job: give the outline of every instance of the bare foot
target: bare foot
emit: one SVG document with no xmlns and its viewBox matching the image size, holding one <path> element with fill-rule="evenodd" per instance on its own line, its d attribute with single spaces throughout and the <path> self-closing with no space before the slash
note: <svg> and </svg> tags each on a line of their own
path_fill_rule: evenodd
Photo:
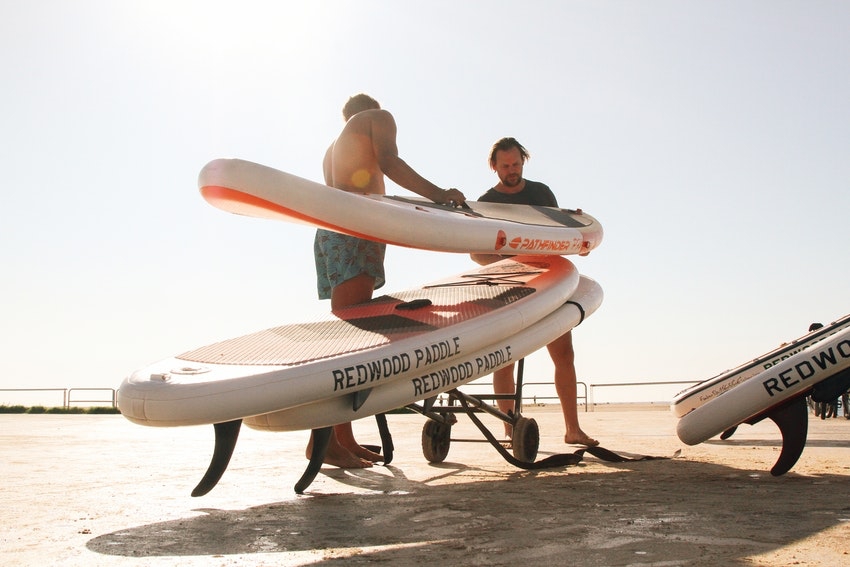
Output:
<svg viewBox="0 0 850 567">
<path fill-rule="evenodd" d="M 347 450 L 356 456 L 371 463 L 378 462 L 383 462 L 384 458 L 381 454 L 371 451 L 357 444 L 355 447 L 346 447 Z"/>
<path fill-rule="evenodd" d="M 365 468 L 372 467 L 372 463 L 368 460 L 361 458 L 339 445 L 335 447 L 329 447 L 324 460 L 324 464 L 332 465 L 341 468 Z"/>
<path fill-rule="evenodd" d="M 326 451 L 323 463 L 342 468 L 367 468 L 372 466 L 372 461 L 361 457 L 340 444 L 335 435 L 332 435 Z M 306 451 L 306 456 L 309 460 L 312 454 L 313 438 L 311 434 Z M 376 454 L 361 447 L 362 450 L 371 455 Z"/>
<path fill-rule="evenodd" d="M 564 442 L 567 444 L 572 444 L 583 445 L 589 447 L 594 447 L 599 445 L 599 441 L 590 437 L 581 430 L 576 436 L 569 436 L 569 434 L 565 435 Z"/>
</svg>

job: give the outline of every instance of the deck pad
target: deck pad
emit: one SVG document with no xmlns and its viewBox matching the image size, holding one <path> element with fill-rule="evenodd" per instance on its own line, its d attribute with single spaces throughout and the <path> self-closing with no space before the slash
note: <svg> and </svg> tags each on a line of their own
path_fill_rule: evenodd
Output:
<svg viewBox="0 0 850 567">
<path fill-rule="evenodd" d="M 579 274 L 571 262 L 560 256 L 519 256 L 486 266 L 472 266 L 468 271 L 409 290 L 387 294 L 365 303 L 341 309 L 316 320 L 286 324 L 197 348 L 152 364 L 134 372 L 123 381 L 118 392 L 118 406 L 124 416 L 141 424 L 167 426 L 223 422 L 284 409 L 330 397 L 342 396 L 398 380 L 461 357 L 467 353 L 517 333 L 557 310 L 574 292 L 579 282 Z"/>
<path fill-rule="evenodd" d="M 461 286 L 437 287 L 378 297 L 365 308 L 355 308 L 336 311 L 337 318 L 313 322 L 284 325 L 202 347 L 177 356 L 181 360 L 200 363 L 251 365 L 293 365 L 375 348 L 405 338 L 430 332 L 476 318 L 512 304 L 519 299 L 534 293 L 534 289 L 519 283 L 506 289 L 502 286 Z M 421 299 L 429 299 L 432 305 L 412 310 L 398 310 L 398 306 Z M 368 309 L 374 313 L 367 315 L 361 313 Z"/>
</svg>

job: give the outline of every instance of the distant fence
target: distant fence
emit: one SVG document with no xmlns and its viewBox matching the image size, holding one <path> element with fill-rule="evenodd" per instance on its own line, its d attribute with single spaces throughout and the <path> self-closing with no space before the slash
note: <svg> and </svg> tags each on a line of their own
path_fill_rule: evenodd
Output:
<svg viewBox="0 0 850 567">
<path fill-rule="evenodd" d="M 603 384 L 591 384 L 589 397 L 585 397 L 585 411 L 587 411 L 588 405 L 595 405 L 594 393 L 597 389 L 602 390 L 613 387 L 625 388 L 648 387 L 679 386 L 683 388 L 697 384 L 699 380 L 690 380 L 688 381 L 667 381 L 645 382 L 601 383 Z M 672 401 L 673 395 L 669 395 L 664 401 Z"/>
<path fill-rule="evenodd" d="M 117 407 L 117 390 L 109 388 L 17 388 L 15 389 L 0 389 L 0 406 L 5 404 L 2 397 L 2 393 L 29 394 L 46 394 L 50 398 L 55 393 L 57 399 L 61 394 L 61 406 L 65 408 L 82 404 L 107 404 Z M 585 412 L 590 411 L 596 403 L 595 392 L 610 388 L 639 388 L 670 386 L 674 385 L 683 386 L 693 385 L 699 381 L 660 381 L 656 382 L 632 382 L 589 384 L 577 382 L 577 404 L 583 406 Z M 523 382 L 523 403 L 537 405 L 548 403 L 559 403 L 558 397 L 552 393 L 553 387 L 552 382 Z M 492 382 L 476 382 L 463 386 L 467 394 L 473 395 L 481 390 L 492 393 Z M 662 401 L 669 401 L 672 397 L 662 396 L 668 399 L 650 400 L 655 402 Z"/>
<path fill-rule="evenodd" d="M 657 388 L 671 386 L 680 386 L 680 389 L 696 384 L 698 380 L 683 381 L 626 382 L 618 383 L 611 383 L 587 384 L 583 382 L 577 382 L 577 404 L 583 407 L 585 412 L 592 411 L 594 406 L 598 403 L 595 397 L 596 392 L 603 391 L 607 388 L 615 387 L 622 388 L 634 388 L 641 387 L 645 389 L 649 387 Z M 539 405 L 547 403 L 560 403 L 558 396 L 552 393 L 553 387 L 553 382 L 529 382 L 523 381 L 523 404 Z M 463 386 L 463 391 L 471 396 L 481 391 L 492 393 L 492 382 L 486 382 L 476 381 Z M 675 392 L 671 393 L 666 393 L 653 400 L 643 400 L 644 403 L 669 403 L 674 396 Z M 444 393 L 440 399 L 445 399 Z M 623 403 L 621 400 L 613 403 Z"/>
<path fill-rule="evenodd" d="M 117 407 L 117 390 L 110 388 L 29 388 L 19 389 L 0 389 L 0 394 L 5 393 L 12 393 L 33 395 L 46 394 L 43 399 L 47 400 L 58 398 L 61 393 L 62 402 L 61 407 L 68 409 L 71 405 L 90 404 L 108 404 L 113 407 Z M 57 394 L 54 398 L 53 393 Z"/>
</svg>

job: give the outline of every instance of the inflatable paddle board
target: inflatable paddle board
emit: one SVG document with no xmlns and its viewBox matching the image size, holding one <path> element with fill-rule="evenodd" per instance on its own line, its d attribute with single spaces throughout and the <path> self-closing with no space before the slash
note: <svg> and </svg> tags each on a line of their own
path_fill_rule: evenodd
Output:
<svg viewBox="0 0 850 567">
<path fill-rule="evenodd" d="M 355 411 L 344 398 L 330 398 L 273 413 L 246 418 L 243 423 L 254 429 L 273 431 L 287 431 L 320 428 L 350 421 L 374 414 L 386 412 L 442 393 L 487 375 L 536 351 L 573 328 L 597 310 L 603 299 L 602 289 L 593 279 L 582 276 L 576 291 L 564 305 L 543 319 L 510 336 L 476 350 L 467 352 L 457 358 L 432 367 L 426 371 L 376 387 L 360 409 Z"/>
<path fill-rule="evenodd" d="M 437 204 L 425 199 L 351 193 L 295 176 L 269 167 L 238 159 L 217 159 L 206 165 L 199 174 L 200 193 L 210 204 L 231 213 L 303 223 L 371 240 L 407 247 L 446 252 L 560 255 L 587 254 L 601 243 L 603 231 L 599 221 L 582 211 L 546 207 L 466 201 L 469 208 L 457 208 Z"/>
<path fill-rule="evenodd" d="M 689 445 L 696 445 L 733 427 L 765 413 L 791 399 L 804 393 L 821 382 L 845 370 L 850 368 L 850 327 L 844 326 L 841 330 L 826 335 L 806 348 L 772 365 L 767 369 L 684 415 L 677 424 L 677 434 L 681 441 Z"/>
<path fill-rule="evenodd" d="M 368 391 L 355 398 L 349 395 L 413 375 L 419 375 L 436 365 L 449 363 L 516 333 L 553 312 L 575 292 L 580 276 L 571 261 L 559 256 L 519 256 L 476 268 L 413 290 L 384 295 L 366 303 L 342 309 L 312 322 L 289 324 L 217 343 L 154 363 L 131 374 L 122 383 L 117 394 L 119 411 L 130 421 L 150 426 L 176 426 L 226 422 L 334 397 L 345 397 L 348 403 L 358 407 Z"/>
<path fill-rule="evenodd" d="M 699 383 L 677 394 L 671 403 L 671 410 L 677 417 L 681 417 L 759 374 L 770 369 L 779 363 L 813 346 L 840 331 L 850 326 L 850 314 L 824 327 L 809 333 L 799 338 L 738 367 Z"/>
</svg>

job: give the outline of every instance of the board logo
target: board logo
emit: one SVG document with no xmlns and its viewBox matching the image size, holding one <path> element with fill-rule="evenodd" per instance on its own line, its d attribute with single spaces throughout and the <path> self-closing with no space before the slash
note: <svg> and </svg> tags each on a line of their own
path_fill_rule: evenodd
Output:
<svg viewBox="0 0 850 567">
<path fill-rule="evenodd" d="M 547 251 L 561 254 L 580 250 L 583 242 L 580 238 L 576 238 L 568 240 L 534 239 L 519 236 L 509 240 L 508 245 L 513 249 L 521 249 L 525 251 Z"/>
<path fill-rule="evenodd" d="M 498 230 L 497 237 L 495 245 L 495 250 L 499 250 L 504 247 L 507 243 L 507 234 L 502 230 Z"/>
<path fill-rule="evenodd" d="M 768 395 L 772 397 L 817 375 L 821 372 L 827 372 L 834 373 L 844 369 L 848 366 L 847 360 L 850 359 L 850 339 L 844 339 L 834 346 L 822 347 L 799 363 L 774 375 L 762 379 L 762 384 Z"/>
</svg>

